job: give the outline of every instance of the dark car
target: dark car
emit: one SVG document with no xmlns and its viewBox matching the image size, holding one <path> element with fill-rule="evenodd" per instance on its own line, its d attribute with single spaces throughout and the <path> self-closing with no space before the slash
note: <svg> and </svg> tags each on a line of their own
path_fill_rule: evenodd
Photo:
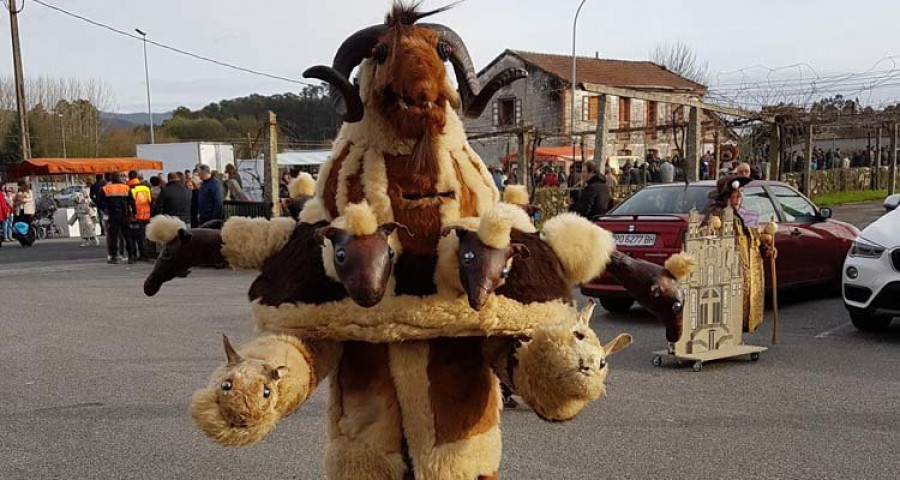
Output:
<svg viewBox="0 0 900 480">
<path fill-rule="evenodd" d="M 853 225 L 830 219 L 831 209 L 819 208 L 788 184 L 772 181 L 753 181 L 744 188 L 743 216 L 750 227 L 775 219 L 778 223 L 775 244 L 778 250 L 777 264 L 779 289 L 814 284 L 825 284 L 829 287 L 839 288 L 842 276 L 841 267 L 846 254 L 859 232 Z M 637 192 L 617 206 L 606 215 L 596 219 L 596 223 L 614 234 L 619 250 L 633 257 L 662 265 L 670 255 L 681 251 L 690 211 L 694 209 L 704 216 L 709 206 L 708 195 L 716 189 L 715 181 L 703 181 L 690 184 L 670 184 L 649 186 Z M 631 308 L 635 300 L 609 275 L 605 275 L 582 286 L 581 290 L 584 295 L 598 298 L 601 305 L 609 311 L 622 312 Z M 766 261 L 766 280 L 770 278 Z"/>
</svg>

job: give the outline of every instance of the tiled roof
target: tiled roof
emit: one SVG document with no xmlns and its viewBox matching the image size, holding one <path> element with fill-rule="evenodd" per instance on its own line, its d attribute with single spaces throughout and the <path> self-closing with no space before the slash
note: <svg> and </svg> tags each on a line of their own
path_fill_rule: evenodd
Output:
<svg viewBox="0 0 900 480">
<path fill-rule="evenodd" d="M 706 91 L 706 87 L 676 74 L 659 65 L 649 61 L 631 61 L 585 57 L 578 57 L 576 61 L 576 81 L 617 87 L 659 90 L 686 91 L 703 95 Z M 567 81 L 571 78 L 572 56 L 539 53 L 511 50 L 507 52 L 538 68 Z"/>
</svg>

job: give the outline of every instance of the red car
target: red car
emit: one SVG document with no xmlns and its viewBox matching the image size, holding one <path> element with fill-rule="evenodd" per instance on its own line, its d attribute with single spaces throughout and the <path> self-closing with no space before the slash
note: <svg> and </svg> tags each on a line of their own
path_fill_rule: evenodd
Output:
<svg viewBox="0 0 900 480">
<path fill-rule="evenodd" d="M 773 218 L 779 223 L 775 244 L 778 250 L 777 264 L 779 289 L 811 284 L 826 284 L 836 288 L 840 285 L 842 264 L 846 254 L 859 232 L 853 225 L 830 219 L 832 210 L 825 208 L 820 209 L 789 185 L 773 181 L 753 181 L 745 187 L 742 214 L 749 226 L 766 222 Z M 710 201 L 708 195 L 716 189 L 715 181 L 702 181 L 690 184 L 669 184 L 649 186 L 635 193 L 604 216 L 597 218 L 595 222 L 615 235 L 619 250 L 635 258 L 646 260 L 661 265 L 671 255 L 681 251 L 689 213 L 694 207 L 704 216 Z M 601 305 L 610 312 L 623 312 L 630 309 L 635 300 L 609 275 L 605 275 L 581 286 L 584 295 L 598 298 Z M 770 278 L 767 265 L 766 280 Z"/>
</svg>

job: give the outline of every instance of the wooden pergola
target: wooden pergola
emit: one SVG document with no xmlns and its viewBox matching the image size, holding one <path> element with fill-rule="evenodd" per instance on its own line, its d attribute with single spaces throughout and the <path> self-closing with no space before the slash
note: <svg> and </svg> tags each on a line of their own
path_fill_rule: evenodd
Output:
<svg viewBox="0 0 900 480">
<path fill-rule="evenodd" d="M 595 136 L 594 161 L 600 163 L 604 162 L 603 151 L 610 134 L 621 133 L 628 131 L 643 131 L 648 127 L 640 127 L 633 129 L 611 129 L 609 123 L 611 104 L 606 97 L 612 96 L 679 105 L 689 109 L 687 125 L 659 125 L 651 128 L 662 130 L 676 126 L 686 126 L 685 147 L 685 174 L 689 181 L 697 181 L 700 177 L 700 162 L 702 155 L 702 111 L 717 113 L 723 115 L 740 118 L 747 122 L 757 121 L 769 123 L 775 123 L 775 115 L 765 112 L 758 112 L 718 105 L 703 101 L 700 97 L 691 94 L 674 92 L 672 93 L 615 87 L 591 83 L 581 83 L 583 91 L 599 94 L 599 105 L 600 109 Z M 718 157 L 718 144 L 716 150 Z"/>
</svg>

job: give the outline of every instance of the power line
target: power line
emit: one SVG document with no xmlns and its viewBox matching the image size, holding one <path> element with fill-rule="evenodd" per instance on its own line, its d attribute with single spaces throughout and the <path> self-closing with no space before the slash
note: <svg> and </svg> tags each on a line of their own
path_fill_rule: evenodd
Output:
<svg viewBox="0 0 900 480">
<path fill-rule="evenodd" d="M 300 85 L 309 86 L 316 86 L 315 84 L 255 70 L 214 59 L 149 39 L 145 41 L 152 45 L 199 60 L 211 63 L 216 65 L 251 74 Z M 127 31 L 116 28 L 44 2 L 40 0 L 32 0 L 33 2 L 60 13 L 87 23 L 133 39 L 143 41 L 143 38 Z"/>
</svg>

